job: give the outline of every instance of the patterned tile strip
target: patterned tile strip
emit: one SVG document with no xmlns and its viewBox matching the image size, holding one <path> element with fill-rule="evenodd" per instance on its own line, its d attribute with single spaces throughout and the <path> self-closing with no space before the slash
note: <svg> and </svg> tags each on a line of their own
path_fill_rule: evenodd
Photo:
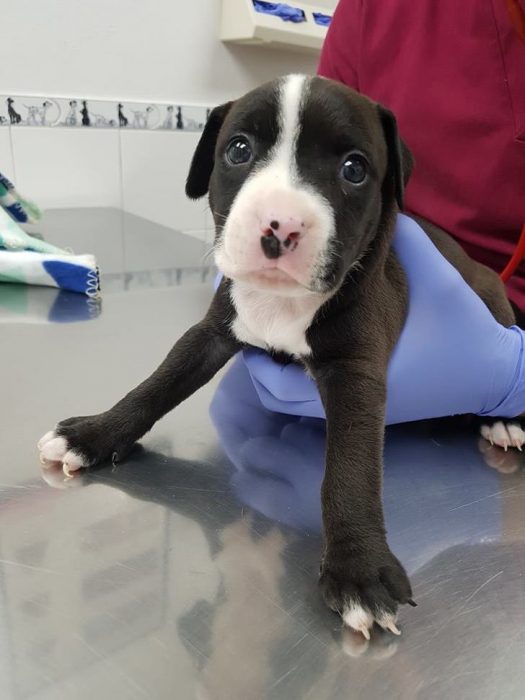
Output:
<svg viewBox="0 0 525 700">
<path fill-rule="evenodd" d="M 48 97 L 22 96 L 0 96 L 0 126 L 25 127 L 23 126 L 105 129 L 119 128 L 123 129 L 183 131 L 201 131 L 211 109 L 204 106 L 122 101 L 104 101 L 73 98 L 69 99 Z"/>
</svg>

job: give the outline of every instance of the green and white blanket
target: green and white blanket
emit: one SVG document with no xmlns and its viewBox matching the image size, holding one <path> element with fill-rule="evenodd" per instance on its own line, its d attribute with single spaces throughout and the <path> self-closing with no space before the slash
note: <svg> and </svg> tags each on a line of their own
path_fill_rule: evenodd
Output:
<svg viewBox="0 0 525 700">
<path fill-rule="evenodd" d="M 21 198 L 11 183 L 0 173 L 0 282 L 5 282 L 47 286 L 81 293 L 95 299 L 100 296 L 99 273 L 94 255 L 77 255 L 29 235 L 21 228 L 18 222 L 31 223 L 39 218 L 40 212 L 33 204 Z"/>
</svg>

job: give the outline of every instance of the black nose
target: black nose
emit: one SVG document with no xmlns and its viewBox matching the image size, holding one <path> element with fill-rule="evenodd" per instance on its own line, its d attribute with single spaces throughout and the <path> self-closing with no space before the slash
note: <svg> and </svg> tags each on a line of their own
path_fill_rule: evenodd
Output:
<svg viewBox="0 0 525 700">
<path fill-rule="evenodd" d="M 274 259 L 279 258 L 282 252 L 280 240 L 272 233 L 274 232 L 269 232 L 262 236 L 261 237 L 261 244 L 264 255 L 269 259 Z"/>
</svg>

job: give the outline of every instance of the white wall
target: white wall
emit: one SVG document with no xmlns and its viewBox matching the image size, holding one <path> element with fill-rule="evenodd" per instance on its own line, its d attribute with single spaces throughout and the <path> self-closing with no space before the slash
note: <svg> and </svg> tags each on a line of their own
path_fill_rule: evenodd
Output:
<svg viewBox="0 0 525 700">
<path fill-rule="evenodd" d="M 317 56 L 249 47 L 224 45 L 217 39 L 220 0 L 39 0 L 17 0 L 9 3 L 2 13 L 0 51 L 0 94 L 53 95 L 59 97 L 83 96 L 91 98 L 113 98 L 211 104 L 225 101 L 276 75 L 291 72 L 315 72 Z M 318 4 L 335 7 L 335 0 L 321 0 Z"/>
<path fill-rule="evenodd" d="M 114 100 L 214 105 L 235 97 L 274 76 L 291 72 L 315 72 L 317 55 L 222 44 L 217 37 L 221 0 L 15 0 L 7 3 L 0 17 L 0 100 L 5 105 L 5 96 L 41 96 Z M 198 133 L 136 132 L 54 128 L 0 126 L 0 170 L 15 179 L 18 189 L 45 209 L 68 207 L 121 207 L 128 211 L 205 240 L 211 239 L 212 220 L 204 201 L 190 202 L 184 196 L 184 183 L 192 153 L 199 137 Z M 317 4 L 333 9 L 337 0 L 315 0 Z"/>
</svg>

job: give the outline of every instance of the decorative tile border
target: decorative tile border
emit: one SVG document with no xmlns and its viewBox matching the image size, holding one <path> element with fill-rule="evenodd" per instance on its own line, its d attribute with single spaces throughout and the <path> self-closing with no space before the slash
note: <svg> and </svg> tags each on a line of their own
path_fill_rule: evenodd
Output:
<svg viewBox="0 0 525 700">
<path fill-rule="evenodd" d="M 9 125 L 9 120 L 7 114 L 7 110 L 6 97 L 0 96 L 0 127 Z"/>
<path fill-rule="evenodd" d="M 69 99 L 48 97 L 22 96 L 0 96 L 0 126 L 22 127 L 27 126 L 38 127 L 93 128 L 137 130 L 190 131 L 201 132 L 211 109 L 202 106 L 161 103 L 118 101 L 103 101 L 73 98 Z"/>
</svg>

